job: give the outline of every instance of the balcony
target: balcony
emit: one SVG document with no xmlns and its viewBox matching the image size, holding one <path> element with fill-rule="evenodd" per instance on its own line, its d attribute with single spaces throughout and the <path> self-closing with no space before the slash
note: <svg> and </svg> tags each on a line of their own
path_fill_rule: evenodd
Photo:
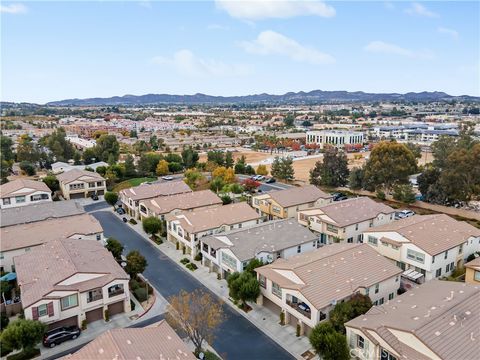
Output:
<svg viewBox="0 0 480 360">
<path fill-rule="evenodd" d="M 288 300 L 286 301 L 287 305 L 288 305 L 304 316 L 309 319 L 311 319 L 311 311 L 309 306 L 303 302 L 298 302 L 298 299 L 292 297 L 292 300 Z"/>
<path fill-rule="evenodd" d="M 108 290 L 108 294 L 109 298 L 119 295 L 123 294 L 124 293 L 124 289 L 123 284 L 112 285 Z"/>
</svg>

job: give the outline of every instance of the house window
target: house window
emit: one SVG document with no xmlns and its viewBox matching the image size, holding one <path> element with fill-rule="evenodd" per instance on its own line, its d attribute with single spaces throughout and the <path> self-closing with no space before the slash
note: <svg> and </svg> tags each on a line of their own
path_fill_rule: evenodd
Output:
<svg viewBox="0 0 480 360">
<path fill-rule="evenodd" d="M 378 246 L 378 242 L 377 238 L 369 235 L 368 238 L 368 243 L 374 245 L 374 246 Z"/>
<path fill-rule="evenodd" d="M 357 347 L 363 349 L 364 349 L 365 344 L 363 343 L 365 342 L 363 337 L 359 335 L 357 335 Z"/>
<path fill-rule="evenodd" d="M 78 305 L 78 298 L 77 294 L 75 294 L 62 298 L 61 299 L 61 309 L 64 310 L 74 307 Z"/>
<path fill-rule="evenodd" d="M 221 259 L 222 263 L 226 265 L 230 268 L 236 271 L 237 269 L 237 260 L 231 256 L 222 251 L 221 254 Z"/>
<path fill-rule="evenodd" d="M 424 254 L 421 253 L 410 249 L 407 249 L 407 258 L 411 260 L 413 260 L 417 262 L 424 263 Z"/>
<path fill-rule="evenodd" d="M 462 243 L 459 247 L 458 253 L 461 254 L 463 253 L 463 245 Z"/>
<path fill-rule="evenodd" d="M 48 194 L 39 194 L 35 195 L 32 195 L 30 198 L 31 201 L 36 201 L 49 199 L 49 198 Z"/>
<path fill-rule="evenodd" d="M 474 274 L 474 280 L 476 281 L 480 281 L 480 271 L 475 271 Z"/>
<path fill-rule="evenodd" d="M 10 205 L 10 198 L 4 198 L 3 201 L 3 205 Z"/>
<path fill-rule="evenodd" d="M 259 283 L 261 287 L 266 288 L 266 280 L 265 276 L 261 275 L 259 275 Z"/>
<path fill-rule="evenodd" d="M 122 284 L 116 284 L 108 288 L 108 294 L 109 298 L 112 297 L 119 295 L 124 293 L 124 285 Z"/>
<path fill-rule="evenodd" d="M 259 205 L 259 200 L 258 199 L 254 199 L 254 203 L 255 205 Z"/>
<path fill-rule="evenodd" d="M 272 206 L 272 212 L 276 213 L 280 213 L 281 209 L 280 208 L 276 206 Z"/>
<path fill-rule="evenodd" d="M 40 317 L 47 316 L 48 313 L 47 308 L 47 304 L 43 304 L 37 307 L 38 312 L 38 316 Z"/>
<path fill-rule="evenodd" d="M 327 224 L 327 231 L 335 233 L 338 233 L 338 229 L 337 227 L 330 224 Z"/>
<path fill-rule="evenodd" d="M 394 293 L 390 293 L 388 299 L 391 300 L 394 298 Z"/>
<path fill-rule="evenodd" d="M 378 305 L 382 305 L 384 302 L 384 298 L 383 297 L 378 300 Z"/>
<path fill-rule="evenodd" d="M 98 182 L 97 183 L 97 187 L 101 187 L 102 186 L 102 182 L 100 181 Z"/>
<path fill-rule="evenodd" d="M 447 259 L 448 255 L 448 251 L 449 250 L 445 251 L 444 259 Z"/>
<path fill-rule="evenodd" d="M 347 239 L 347 243 L 353 243 L 353 237 L 351 237 Z"/>
<path fill-rule="evenodd" d="M 379 284 L 376 284 L 375 287 L 375 293 L 376 295 L 379 291 Z"/>
<path fill-rule="evenodd" d="M 298 245 L 297 248 L 297 253 L 301 253 L 301 245 Z"/>
<path fill-rule="evenodd" d="M 97 289 L 92 290 L 87 293 L 87 303 L 88 303 L 100 300 L 103 298 L 102 290 L 101 288 L 97 288 Z"/>
<path fill-rule="evenodd" d="M 272 293 L 276 296 L 280 298 L 282 298 L 282 290 L 279 285 L 273 282 L 272 283 Z"/>
<path fill-rule="evenodd" d="M 391 354 L 386 350 L 385 349 L 381 349 L 380 355 L 380 360 L 397 360 L 397 358 Z"/>
<path fill-rule="evenodd" d="M 101 234 L 97 234 L 96 236 L 96 240 L 98 241 L 101 240 Z"/>
<path fill-rule="evenodd" d="M 435 256 L 432 256 L 432 264 L 435 263 Z"/>
<path fill-rule="evenodd" d="M 15 197 L 16 203 L 24 203 L 25 201 L 25 196 L 17 196 Z"/>
<path fill-rule="evenodd" d="M 436 275 L 434 276 L 439 277 L 440 277 L 442 272 L 442 269 L 440 268 L 436 270 Z"/>
<path fill-rule="evenodd" d="M 355 230 L 358 230 L 359 226 L 358 228 L 358 224 L 355 225 Z"/>
<path fill-rule="evenodd" d="M 95 182 L 90 182 L 89 184 L 88 182 L 89 188 L 94 188 L 95 186 Z"/>
<path fill-rule="evenodd" d="M 369 226 L 369 227 L 373 227 L 373 221 L 370 221 Z"/>
</svg>

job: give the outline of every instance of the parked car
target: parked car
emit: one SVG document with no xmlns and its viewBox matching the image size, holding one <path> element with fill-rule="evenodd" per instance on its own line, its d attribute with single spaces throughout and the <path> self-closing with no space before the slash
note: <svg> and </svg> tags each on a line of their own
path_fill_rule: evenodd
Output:
<svg viewBox="0 0 480 360">
<path fill-rule="evenodd" d="M 116 211 L 119 215 L 122 215 L 126 213 L 126 211 L 122 208 L 117 208 Z"/>
<path fill-rule="evenodd" d="M 345 194 L 341 193 L 336 193 L 332 194 L 333 196 L 333 201 L 340 201 L 348 199 L 348 198 Z"/>
<path fill-rule="evenodd" d="M 276 179 L 272 177 L 268 179 L 267 178 L 266 183 L 267 183 L 269 184 L 277 182 L 276 181 Z"/>
<path fill-rule="evenodd" d="M 91 199 L 95 201 L 99 200 L 99 199 L 98 195 L 94 194 L 92 194 L 91 197 Z"/>
<path fill-rule="evenodd" d="M 415 214 L 416 213 L 411 210 L 403 210 L 401 211 L 396 213 L 395 215 L 395 219 L 397 220 L 406 218 L 415 215 Z"/>
<path fill-rule="evenodd" d="M 257 175 L 255 180 L 257 181 L 261 181 L 265 180 L 265 177 L 261 175 Z"/>
<path fill-rule="evenodd" d="M 172 176 L 163 176 L 162 179 L 166 181 L 170 181 L 174 179 Z"/>
<path fill-rule="evenodd" d="M 126 223 L 128 222 L 128 219 L 125 217 L 123 217 L 122 220 L 125 224 Z"/>
<path fill-rule="evenodd" d="M 44 346 L 52 348 L 60 344 L 65 341 L 75 339 L 80 335 L 81 331 L 77 326 L 70 326 L 68 327 L 60 327 L 49 331 L 45 333 L 42 341 Z"/>
</svg>

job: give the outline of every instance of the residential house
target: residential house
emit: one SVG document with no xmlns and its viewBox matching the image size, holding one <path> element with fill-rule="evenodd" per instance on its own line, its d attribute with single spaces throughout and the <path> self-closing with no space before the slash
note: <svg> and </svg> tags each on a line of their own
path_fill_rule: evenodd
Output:
<svg viewBox="0 0 480 360">
<path fill-rule="evenodd" d="M 389 360 L 411 359 L 420 360 L 437 360 L 474 359 L 478 358 L 480 346 L 480 328 L 479 324 L 480 312 L 480 287 L 457 282 L 435 280 L 416 287 L 381 306 L 374 306 L 367 313 L 345 323 L 347 338 L 352 358 L 364 360 L 376 359 Z"/>
<path fill-rule="evenodd" d="M 18 256 L 14 259 L 21 296 L 21 301 L 25 318 L 42 321 L 47 324 L 50 329 L 62 326 L 76 325 L 81 326 L 83 319 L 88 323 L 104 318 L 106 311 L 110 318 L 117 314 L 130 311 L 129 277 L 113 257 L 98 241 L 79 241 L 72 239 L 61 239 L 51 241 L 40 246 L 25 254 Z"/>
<path fill-rule="evenodd" d="M 433 215 L 417 215 L 377 227 L 371 228 L 364 232 L 364 241 L 384 256 L 390 259 L 405 271 L 403 278 L 407 289 L 414 282 L 419 283 L 444 276 L 449 276 L 456 267 L 463 266 L 465 259 L 471 254 L 480 250 L 480 229 L 465 222 L 455 220 L 444 214 L 437 214 Z"/>
<path fill-rule="evenodd" d="M 99 222 L 92 216 L 87 213 L 83 214 L 66 217 L 45 219 L 47 220 L 8 226 L 0 228 L 0 252 L 1 268 L 5 271 L 14 271 L 14 257 L 25 253 L 53 239 L 64 238 L 68 238 L 78 240 L 95 240 L 102 246 L 104 245 L 103 230 Z"/>
<path fill-rule="evenodd" d="M 146 327 L 136 328 L 118 328 L 109 330 L 103 333 L 74 353 L 66 356 L 60 359 L 67 360 L 113 360 L 111 359 L 121 360 L 162 359 L 195 360 L 196 358 L 192 352 L 188 347 L 165 320 L 162 320 Z"/>
<path fill-rule="evenodd" d="M 480 257 L 476 257 L 475 259 L 465 264 L 465 271 L 466 269 L 465 278 L 465 282 L 471 284 L 480 285 Z"/>
<path fill-rule="evenodd" d="M 129 215 L 137 219 L 140 219 L 140 212 L 139 207 L 140 201 L 145 201 L 149 199 L 154 199 L 160 197 L 169 196 L 177 194 L 188 193 L 192 192 L 189 186 L 183 181 L 170 181 L 172 182 L 154 183 L 144 183 L 138 186 L 122 190 L 119 193 L 119 198 L 122 203 L 123 207 Z"/>
<path fill-rule="evenodd" d="M 0 227 L 4 227 L 21 224 L 25 224 L 49 219 L 60 218 L 83 214 L 85 213 L 84 207 L 72 200 L 73 201 L 56 201 L 39 203 L 30 206 L 2 209 L 0 211 L 1 218 Z"/>
<path fill-rule="evenodd" d="M 302 253 L 311 251 L 315 249 L 319 246 L 318 237 L 293 219 L 286 219 L 261 224 L 245 229 L 241 229 L 204 237 L 200 239 L 200 247 L 202 255 L 202 264 L 208 266 L 210 270 L 219 273 L 223 278 L 227 273 L 238 272 L 242 272 L 251 260 L 258 259 L 265 263 L 270 263 L 276 259 L 281 258 L 287 258 Z"/>
<path fill-rule="evenodd" d="M 319 234 L 321 243 L 326 244 L 345 241 L 349 243 L 354 243 L 363 242 L 362 233 L 372 227 L 389 223 L 394 221 L 395 211 L 394 209 L 380 202 L 375 201 L 367 197 L 358 197 L 332 203 L 318 208 L 304 210 L 298 211 L 298 219 L 299 223 L 306 226 L 311 230 Z"/>
<path fill-rule="evenodd" d="M 261 216 L 245 202 L 241 202 L 212 208 L 200 209 L 192 211 L 186 211 L 173 215 L 166 215 L 167 227 L 167 240 L 174 242 L 179 242 L 181 246 L 186 248 L 186 252 L 194 258 L 198 252 L 200 244 L 199 240 L 204 236 L 222 233 L 231 230 L 250 227 L 261 222 Z"/>
<path fill-rule="evenodd" d="M 190 211 L 202 208 L 209 208 L 219 206 L 223 204 L 221 199 L 216 194 L 210 190 L 200 190 L 202 191 L 191 192 L 157 197 L 153 199 L 141 200 L 139 203 L 139 209 L 141 218 L 152 216 L 157 217 L 164 221 L 166 214 L 175 214 L 181 211 Z"/>
<path fill-rule="evenodd" d="M 26 206 L 46 202 L 52 202 L 51 191 L 47 185 L 40 181 L 25 179 L 17 179 L 10 182 L 0 185 L 0 191 L 1 201 L 0 208 L 4 209 L 9 208 Z"/>
<path fill-rule="evenodd" d="M 68 200 L 73 199 L 85 198 L 94 195 L 103 195 L 106 191 L 106 183 L 104 178 L 99 174 L 95 172 L 77 169 L 74 169 L 58 175 L 57 177 L 63 197 Z"/>
<path fill-rule="evenodd" d="M 252 207 L 261 215 L 271 220 L 274 219 L 297 218 L 297 211 L 322 206 L 332 202 L 332 195 L 326 193 L 311 184 L 307 186 L 299 187 L 292 187 L 284 190 L 274 191 L 265 194 L 254 196 L 252 199 Z"/>
<path fill-rule="evenodd" d="M 286 259 L 279 259 L 270 264 L 255 269 L 260 283 L 261 295 L 257 301 L 277 313 L 284 312 L 285 322 L 293 326 L 300 325 L 301 333 L 309 333 L 314 326 L 328 318 L 329 313 L 337 303 L 348 300 L 356 293 L 368 295 L 375 304 L 382 304 L 386 301 L 395 297 L 400 286 L 400 279 L 401 270 L 366 244 L 352 244 L 344 243 L 325 246 L 313 251 L 309 252 Z"/>
<path fill-rule="evenodd" d="M 52 171 L 55 174 L 57 174 L 70 171 L 76 169 L 84 170 L 87 168 L 94 169 L 92 170 L 96 171 L 98 167 L 108 167 L 108 163 L 101 161 L 97 162 L 86 165 L 75 165 L 63 162 L 56 162 L 51 165 Z"/>
</svg>

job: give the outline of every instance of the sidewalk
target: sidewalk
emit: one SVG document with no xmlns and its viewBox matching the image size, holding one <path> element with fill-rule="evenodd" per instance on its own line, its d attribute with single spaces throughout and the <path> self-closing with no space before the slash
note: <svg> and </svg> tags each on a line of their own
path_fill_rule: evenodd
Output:
<svg viewBox="0 0 480 360">
<path fill-rule="evenodd" d="M 281 326 L 279 323 L 279 316 L 268 309 L 253 303 L 248 303 L 253 309 L 247 313 L 240 309 L 229 299 L 228 292 L 228 286 L 226 280 L 218 280 L 216 273 L 209 273 L 209 269 L 201 264 L 201 262 L 192 260 L 199 268 L 194 271 L 190 271 L 178 261 L 185 257 L 181 251 L 176 250 L 173 243 L 166 241 L 162 245 L 157 245 L 149 239 L 147 234 L 143 231 L 141 223 L 134 225 L 129 224 L 134 230 L 155 246 L 171 259 L 180 265 L 182 269 L 198 280 L 219 297 L 233 309 L 246 318 L 277 343 L 297 359 L 302 359 L 301 354 L 308 350 L 312 350 L 307 336 L 296 337 L 296 329 L 291 326 Z"/>
</svg>

